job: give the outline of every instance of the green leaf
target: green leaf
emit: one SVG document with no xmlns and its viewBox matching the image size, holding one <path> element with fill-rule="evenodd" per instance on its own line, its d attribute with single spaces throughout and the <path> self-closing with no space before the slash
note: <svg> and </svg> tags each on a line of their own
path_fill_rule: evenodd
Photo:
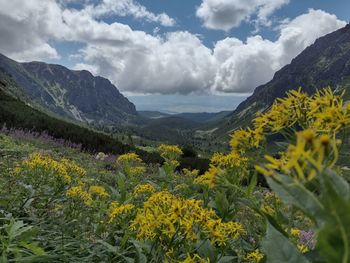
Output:
<svg viewBox="0 0 350 263">
<path fill-rule="evenodd" d="M 267 182 L 273 191 L 286 203 L 297 207 L 302 210 L 305 214 L 309 216 L 320 225 L 322 224 L 322 216 L 324 212 L 324 207 L 322 203 L 318 200 L 317 196 L 304 187 L 305 186 L 298 181 L 288 176 L 280 174 L 277 174 L 273 177 L 266 177 Z"/>
<path fill-rule="evenodd" d="M 39 246 L 37 242 L 28 243 L 22 242 L 21 241 L 20 245 L 29 250 L 34 254 L 38 256 L 45 256 L 46 254 L 46 252 L 40 247 Z"/>
<path fill-rule="evenodd" d="M 321 179 L 323 190 L 321 200 L 324 205 L 327 212 L 325 215 L 325 223 L 324 225 L 318 234 L 318 239 L 317 246 L 320 251 L 320 254 L 325 258 L 327 262 L 338 262 L 345 263 L 350 262 L 350 201 L 346 192 L 348 187 L 344 187 L 344 182 L 339 178 L 335 179 L 337 175 L 328 173 Z M 343 189 L 339 191 L 338 187 Z"/>
<path fill-rule="evenodd" d="M 267 232 L 262 244 L 263 248 L 266 255 L 266 263 L 280 263 L 282 262 L 287 263 L 310 263 L 298 250 L 290 241 L 290 240 L 283 235 L 278 231 L 269 223 L 267 223 Z"/>
<path fill-rule="evenodd" d="M 227 213 L 229 209 L 229 205 L 228 201 L 224 192 L 218 192 L 215 197 L 215 204 L 217 209 L 222 217 L 224 218 Z"/>
</svg>

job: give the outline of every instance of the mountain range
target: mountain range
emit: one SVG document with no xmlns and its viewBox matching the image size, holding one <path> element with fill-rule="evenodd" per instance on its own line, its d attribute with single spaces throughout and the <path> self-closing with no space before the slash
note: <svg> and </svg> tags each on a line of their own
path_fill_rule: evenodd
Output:
<svg viewBox="0 0 350 263">
<path fill-rule="evenodd" d="M 310 95 L 317 90 L 329 86 L 335 90 L 346 90 L 345 99 L 350 99 L 350 23 L 345 27 L 324 36 L 318 39 L 311 45 L 304 50 L 287 65 L 275 73 L 273 79 L 265 84 L 257 87 L 251 96 L 241 103 L 234 111 L 221 121 L 219 125 L 216 124 L 216 128 L 212 136 L 216 138 L 222 136 L 226 138 L 236 127 L 247 125 L 254 116 L 256 112 L 266 110 L 273 102 L 277 98 L 283 97 L 289 90 L 301 88 Z M 213 129 L 212 125 L 207 129 Z"/>
<path fill-rule="evenodd" d="M 266 110 L 276 98 L 283 97 L 288 90 L 301 88 L 306 92 L 310 94 L 321 88 L 328 86 L 334 89 L 347 91 L 346 99 L 350 97 L 350 24 L 345 27 L 320 38 L 302 52 L 287 65 L 275 73 L 273 79 L 267 83 L 256 88 L 253 94 L 231 112 L 209 113 L 185 113 L 173 115 L 157 112 L 137 112 L 134 104 L 121 94 L 115 85 L 105 78 L 93 75 L 89 72 L 84 70 L 80 71 L 70 70 L 62 66 L 37 62 L 20 63 L 0 54 L 0 85 L 4 78 L 10 79 L 17 85 L 7 85 L 6 92 L 33 107 L 50 114 L 69 120 L 94 126 L 128 127 L 135 135 L 151 140 L 185 144 L 193 144 L 205 138 L 212 142 L 226 143 L 230 133 L 239 127 L 247 125 L 257 112 Z"/>
<path fill-rule="evenodd" d="M 14 94 L 19 96 L 30 104 L 34 104 L 46 110 L 57 114 L 62 117 L 88 123 L 94 122 L 112 124 L 125 123 L 132 119 L 137 115 L 135 105 L 128 101 L 109 80 L 98 76 L 96 77 L 86 70 L 78 71 L 70 70 L 63 66 L 39 62 L 19 63 L 0 54 L 0 70 L 9 75 L 17 83 L 20 90 L 11 90 Z"/>
</svg>

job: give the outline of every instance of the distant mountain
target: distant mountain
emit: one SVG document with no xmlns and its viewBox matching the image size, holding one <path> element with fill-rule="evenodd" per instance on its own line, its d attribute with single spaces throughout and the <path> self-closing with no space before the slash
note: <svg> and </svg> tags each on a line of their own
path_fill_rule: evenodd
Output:
<svg viewBox="0 0 350 263">
<path fill-rule="evenodd" d="M 205 112 L 183 113 L 171 114 L 155 111 L 138 111 L 139 115 L 150 119 L 158 119 L 170 117 L 176 117 L 195 122 L 199 123 L 203 123 L 215 121 L 219 120 L 233 112 L 229 111 L 224 111 L 213 113 Z"/>
<path fill-rule="evenodd" d="M 69 142 L 81 145 L 83 150 L 93 153 L 101 151 L 106 153 L 117 154 L 123 154 L 132 151 L 138 153 L 145 162 L 157 163 L 162 162 L 162 158 L 158 154 L 145 152 L 130 145 L 124 144 L 108 135 L 88 128 L 82 125 L 78 125 L 71 122 L 60 119 L 33 108 L 26 104 L 13 94 L 13 90 L 18 90 L 19 88 L 14 80 L 9 76 L 0 71 L 0 128 L 4 125 L 10 129 L 15 129 L 31 131 L 41 133 L 45 133 L 57 139 L 62 139 Z"/>
<path fill-rule="evenodd" d="M 137 114 L 135 106 L 125 98 L 111 82 L 105 78 L 93 76 L 90 72 L 84 70 L 80 71 L 73 71 L 59 65 L 48 64 L 40 62 L 19 63 L 0 54 L 0 70 L 10 76 L 17 84 L 17 90 L 10 91 L 19 96 L 24 100 L 31 104 L 39 106 L 43 109 L 53 112 L 63 117 L 88 123 L 95 122 L 107 124 L 113 124 L 124 123 L 134 118 Z"/>
<path fill-rule="evenodd" d="M 219 120 L 223 118 L 231 113 L 231 111 L 220 111 L 222 112 L 212 113 L 205 112 L 195 113 L 180 113 L 175 115 L 175 116 L 186 119 L 191 120 L 196 122 L 201 123 L 211 122 Z"/>
<path fill-rule="evenodd" d="M 310 94 L 314 93 L 317 89 L 321 89 L 327 86 L 339 90 L 346 90 L 346 98 L 350 98 L 350 23 L 347 26 L 320 38 L 315 41 L 315 43 L 308 47 L 288 64 L 280 70 L 276 72 L 272 80 L 267 83 L 256 88 L 253 94 L 238 106 L 236 110 L 222 121 L 213 134 L 213 136 L 226 136 L 238 127 L 247 125 L 257 111 L 263 111 L 269 107 L 276 98 L 284 97 L 287 91 L 301 87 L 302 90 Z"/>
</svg>

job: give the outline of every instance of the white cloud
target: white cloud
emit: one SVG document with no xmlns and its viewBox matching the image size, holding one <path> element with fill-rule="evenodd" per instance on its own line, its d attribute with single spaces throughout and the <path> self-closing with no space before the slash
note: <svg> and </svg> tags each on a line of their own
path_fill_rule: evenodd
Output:
<svg viewBox="0 0 350 263">
<path fill-rule="evenodd" d="M 204 26 L 210 29 L 215 29 L 228 31 L 235 27 L 238 27 L 242 21 L 249 20 L 254 16 L 256 16 L 255 21 L 256 26 L 263 25 L 270 25 L 269 17 L 277 10 L 289 3 L 289 0 L 215 0 L 202 0 L 201 4 L 196 11 L 196 15 L 203 20 Z"/>
<path fill-rule="evenodd" d="M 84 11 L 94 17 L 99 17 L 107 15 L 113 15 L 126 16 L 130 15 L 138 19 L 144 19 L 150 22 L 155 22 L 159 23 L 164 26 L 175 26 L 175 20 L 164 13 L 159 14 L 155 14 L 149 11 L 143 6 L 133 0 L 117 0 L 119 1 L 111 0 L 102 0 L 102 2 L 96 5 L 90 5 L 86 7 Z"/>
<path fill-rule="evenodd" d="M 335 30 L 345 25 L 345 22 L 338 20 L 337 17 L 320 10 L 312 10 L 290 21 L 284 23 L 278 28 L 279 36 L 276 41 L 271 41 L 259 36 L 250 37 L 244 42 L 235 38 L 227 38 L 217 42 L 212 49 L 205 46 L 202 42 L 200 37 L 185 31 L 172 32 L 164 36 L 148 34 L 142 31 L 133 30 L 127 25 L 119 23 L 107 23 L 102 20 L 98 20 L 85 10 L 68 9 L 63 5 L 51 0 L 29 0 L 25 1 L 17 0 L 0 0 L 0 52 L 19 60 L 45 60 L 59 56 L 56 50 L 49 44 L 54 42 L 77 41 L 85 45 L 80 52 L 82 59 L 74 68 L 79 69 L 87 69 L 94 73 L 109 78 L 121 91 L 136 93 L 161 93 L 165 94 L 180 93 L 184 94 L 193 93 L 249 93 L 257 86 L 267 81 L 273 76 L 274 72 L 286 64 L 306 47 L 314 42 L 316 38 Z"/>
<path fill-rule="evenodd" d="M 323 11 L 310 9 L 307 13 L 297 17 L 289 22 L 284 24 L 280 28 L 280 34 L 278 39 L 274 42 L 264 39 L 260 36 L 249 37 L 245 43 L 233 38 L 227 38 L 216 43 L 214 50 L 214 55 L 218 62 L 219 67 L 216 73 L 215 82 L 211 89 L 224 92 L 251 92 L 257 86 L 270 80 L 276 71 L 288 63 L 303 50 L 314 42 L 318 38 L 337 29 L 343 27 L 346 23 L 337 19 L 336 15 L 331 15 Z"/>
</svg>

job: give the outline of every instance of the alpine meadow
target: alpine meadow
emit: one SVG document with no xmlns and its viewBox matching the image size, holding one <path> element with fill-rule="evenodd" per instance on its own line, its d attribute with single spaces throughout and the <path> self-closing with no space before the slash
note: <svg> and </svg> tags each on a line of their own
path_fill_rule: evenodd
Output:
<svg viewBox="0 0 350 263">
<path fill-rule="evenodd" d="M 350 23 L 350 4 L 345 0 L 328 1 L 266 0 L 192 0 L 181 2 L 166 0 L 0 0 L 0 263 L 33 262 L 218 263 L 350 263 Z"/>
</svg>

